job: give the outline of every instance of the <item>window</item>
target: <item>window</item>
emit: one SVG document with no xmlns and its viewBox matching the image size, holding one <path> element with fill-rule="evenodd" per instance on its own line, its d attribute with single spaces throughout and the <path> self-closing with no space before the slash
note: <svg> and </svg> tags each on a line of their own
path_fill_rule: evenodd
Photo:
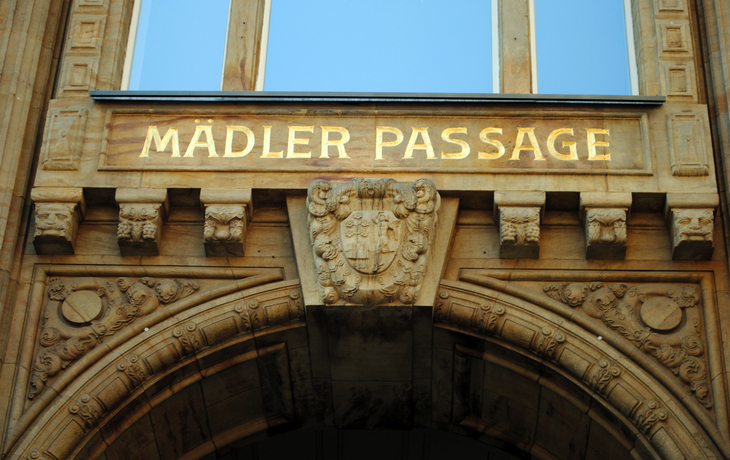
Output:
<svg viewBox="0 0 730 460">
<path fill-rule="evenodd" d="M 135 4 L 137 21 L 136 34 L 132 31 L 128 49 L 133 49 L 134 60 L 128 55 L 129 63 L 128 70 L 125 74 L 125 82 L 128 90 L 202 90 L 216 91 L 221 89 L 221 79 L 226 41 L 226 28 L 229 10 L 229 0 L 207 0 L 204 4 L 195 0 L 137 0 Z"/>
<path fill-rule="evenodd" d="M 130 32 L 130 49 L 134 48 L 134 58 L 128 57 L 125 89 L 158 90 L 248 90 L 316 92 L 513 93 L 638 95 L 629 0 L 327 0 L 269 0 L 247 1 L 210 0 L 204 4 L 190 0 L 136 0 L 136 32 Z"/>
<path fill-rule="evenodd" d="M 589 94 L 622 95 L 639 93 L 632 88 L 637 85 L 636 78 L 632 81 L 630 67 L 635 67 L 633 52 L 627 45 L 627 34 L 632 30 L 630 14 L 625 14 L 624 9 L 631 6 L 623 0 L 586 1 L 582 0 L 536 0 L 534 13 L 537 71 L 537 92 L 549 94 Z"/>
<path fill-rule="evenodd" d="M 477 93 L 492 92 L 491 1 L 457 0 L 442 1 L 424 0 L 317 0 L 315 9 L 311 0 L 273 0 L 272 4 L 264 89 L 268 91 L 403 92 L 450 92 Z"/>
</svg>

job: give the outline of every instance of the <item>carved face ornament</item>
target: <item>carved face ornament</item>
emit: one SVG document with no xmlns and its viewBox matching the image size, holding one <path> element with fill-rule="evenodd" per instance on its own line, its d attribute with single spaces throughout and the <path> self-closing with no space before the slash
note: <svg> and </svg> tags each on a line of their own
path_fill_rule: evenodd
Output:
<svg viewBox="0 0 730 460">
<path fill-rule="evenodd" d="M 73 210 L 75 205 L 59 204 L 37 204 L 35 209 L 36 217 L 36 236 L 55 236 L 67 238 L 71 234 L 71 230 Z"/>
<path fill-rule="evenodd" d="M 686 209 L 676 211 L 674 218 L 678 236 L 681 241 L 712 241 L 713 219 L 713 214 L 711 210 L 703 209 Z"/>
</svg>

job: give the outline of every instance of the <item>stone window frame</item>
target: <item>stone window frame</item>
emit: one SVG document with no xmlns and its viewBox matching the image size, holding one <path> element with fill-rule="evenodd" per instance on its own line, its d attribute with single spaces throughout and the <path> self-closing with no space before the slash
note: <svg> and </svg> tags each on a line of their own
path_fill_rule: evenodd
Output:
<svg viewBox="0 0 730 460">
<path fill-rule="evenodd" d="M 492 12 L 492 54 L 493 94 L 538 94 L 534 0 L 490 0 Z M 272 0 L 230 1 L 223 66 L 220 91 L 264 91 L 266 63 Z M 636 49 L 637 45 L 634 35 L 634 14 L 632 8 L 634 0 L 623 0 L 629 67 L 630 95 L 640 95 L 639 74 Z M 142 0 L 133 0 L 133 9 L 126 50 L 134 50 L 137 29 Z M 132 53 L 126 53 L 123 69 L 121 89 L 128 89 L 133 57 Z M 510 59 L 503 58 L 510 55 Z"/>
</svg>

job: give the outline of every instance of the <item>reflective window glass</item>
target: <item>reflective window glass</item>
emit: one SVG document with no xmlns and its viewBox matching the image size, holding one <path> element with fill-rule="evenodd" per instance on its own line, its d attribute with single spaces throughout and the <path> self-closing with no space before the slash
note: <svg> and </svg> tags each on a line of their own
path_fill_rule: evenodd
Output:
<svg viewBox="0 0 730 460">
<path fill-rule="evenodd" d="M 133 90 L 201 90 L 215 91 L 220 90 L 229 7 L 229 0 L 207 0 L 203 2 L 195 0 L 142 0 L 138 21 L 134 49 L 134 53 L 128 89 Z"/>
<path fill-rule="evenodd" d="M 571 94 L 626 95 L 632 94 L 630 79 L 627 33 L 623 0 L 535 0 L 535 28 L 538 92 L 544 94 Z"/>
<path fill-rule="evenodd" d="M 491 0 L 318 0 L 272 0 L 264 90 L 270 91 L 401 92 L 492 93 L 492 17 Z"/>
</svg>

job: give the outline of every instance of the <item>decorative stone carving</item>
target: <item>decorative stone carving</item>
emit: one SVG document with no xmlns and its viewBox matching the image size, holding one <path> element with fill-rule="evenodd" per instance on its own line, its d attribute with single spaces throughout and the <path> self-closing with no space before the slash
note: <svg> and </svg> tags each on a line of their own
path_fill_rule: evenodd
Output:
<svg viewBox="0 0 730 460">
<path fill-rule="evenodd" d="M 667 193 L 666 199 L 665 218 L 670 229 L 672 244 L 672 254 L 673 260 L 710 260 L 713 253 L 714 210 L 719 204 L 719 196 L 715 193 L 704 194 L 700 193 Z"/>
<path fill-rule="evenodd" d="M 535 259 L 539 258 L 540 222 L 542 208 L 545 203 L 546 196 L 544 192 L 495 192 L 495 216 L 498 220 L 500 236 L 500 258 L 512 259 L 517 258 L 528 258 Z"/>
<path fill-rule="evenodd" d="M 580 197 L 580 213 L 584 222 L 586 241 L 586 259 L 600 259 L 623 260 L 625 257 L 627 241 L 627 231 L 626 227 L 628 214 L 632 201 L 632 193 L 618 192 L 581 192 Z"/>
<path fill-rule="evenodd" d="M 234 305 L 233 310 L 240 315 L 243 332 L 250 332 L 279 324 L 287 323 L 293 320 L 303 320 L 305 316 L 304 307 L 300 290 L 296 289 L 290 291 L 285 297 L 279 296 L 267 299 L 252 298 L 239 302 Z"/>
<path fill-rule="evenodd" d="M 104 413 L 103 405 L 94 398 L 87 394 L 82 394 L 75 404 L 69 406 L 69 413 L 79 415 L 87 429 L 93 427 L 98 421 Z"/>
<path fill-rule="evenodd" d="M 606 360 L 604 358 L 598 362 L 598 368 L 590 382 L 593 389 L 605 396 L 609 395 L 608 387 L 611 381 L 616 378 L 619 377 L 621 372 L 619 368 L 613 365 Z"/>
<path fill-rule="evenodd" d="M 79 225 L 84 216 L 85 204 L 82 188 L 34 188 L 31 192 L 31 197 L 35 204 L 35 232 L 33 242 L 36 253 L 46 255 L 68 255 L 73 254 Z"/>
<path fill-rule="evenodd" d="M 705 123 L 698 114 L 682 112 L 668 116 L 668 130 L 669 150 L 673 176 L 708 176 L 710 172 L 704 128 Z"/>
<path fill-rule="evenodd" d="M 117 370 L 125 374 L 128 378 L 133 388 L 139 387 L 148 377 L 150 373 L 146 369 L 145 361 L 139 359 L 138 355 L 130 355 L 128 358 L 122 361 L 117 364 Z"/>
<path fill-rule="evenodd" d="M 120 251 L 122 256 L 135 255 L 141 255 L 154 256 L 159 255 L 159 247 L 162 230 L 169 207 L 166 189 L 118 189 L 116 193 L 116 199 L 120 207 L 119 222 L 117 234 Z"/>
<path fill-rule="evenodd" d="M 205 213 L 204 239 L 205 245 L 206 255 L 211 256 L 244 256 L 244 245 L 246 229 L 246 212 L 244 206 L 211 205 L 213 206 L 206 206 Z"/>
<path fill-rule="evenodd" d="M 714 249 L 713 243 L 714 209 L 672 209 L 670 224 L 673 249 L 673 260 L 707 260 L 711 259 Z"/>
<path fill-rule="evenodd" d="M 499 214 L 500 238 L 500 258 L 528 258 L 537 259 L 539 255 L 540 227 L 540 208 L 534 207 L 499 207 Z"/>
<path fill-rule="evenodd" d="M 88 114 L 88 109 L 72 110 L 63 109 L 54 111 L 48 122 L 48 126 L 44 134 L 42 157 L 42 169 L 47 170 L 78 170 L 79 161 L 83 139 L 83 133 L 86 126 Z"/>
<path fill-rule="evenodd" d="M 185 280 L 142 278 L 137 281 L 127 278 L 120 278 L 113 282 L 99 278 L 77 278 L 68 280 L 52 279 L 47 290 L 48 299 L 45 309 L 39 343 L 41 347 L 36 354 L 27 398 L 32 399 L 42 391 L 48 380 L 52 379 L 110 336 L 158 309 L 190 295 L 200 288 L 197 282 Z"/>
<path fill-rule="evenodd" d="M 243 256 L 247 225 L 251 218 L 252 208 L 251 189 L 229 190 L 202 189 L 200 199 L 205 209 L 204 243 L 207 256 Z"/>
<path fill-rule="evenodd" d="M 701 323 L 698 308 L 700 294 L 694 287 L 652 284 L 631 287 L 621 283 L 610 285 L 599 282 L 587 283 L 549 283 L 542 288 L 547 295 L 572 307 L 579 308 L 588 315 L 599 320 L 664 366 L 677 377 L 702 405 L 709 409 L 713 406 L 709 383 L 708 367 L 701 335 Z"/>
<path fill-rule="evenodd" d="M 633 421 L 642 433 L 647 434 L 657 422 L 663 421 L 667 420 L 667 414 L 661 410 L 659 403 L 653 400 L 651 400 L 646 403 L 646 407 L 636 411 Z"/>
<path fill-rule="evenodd" d="M 586 249 L 586 259 L 601 259 L 622 260 L 625 258 L 627 239 L 627 230 L 626 225 L 627 217 L 627 213 L 625 209 L 617 209 L 595 208 L 586 210 L 585 215 Z"/>
<path fill-rule="evenodd" d="M 413 304 L 417 298 L 429 259 L 429 251 L 434 237 L 440 200 L 434 184 L 429 179 L 420 179 L 412 183 L 403 183 L 390 179 L 354 179 L 346 183 L 334 185 L 324 180 L 316 180 L 309 186 L 307 202 L 309 230 L 321 298 L 325 304 L 345 304 L 376 305 L 388 303 Z"/>
</svg>

